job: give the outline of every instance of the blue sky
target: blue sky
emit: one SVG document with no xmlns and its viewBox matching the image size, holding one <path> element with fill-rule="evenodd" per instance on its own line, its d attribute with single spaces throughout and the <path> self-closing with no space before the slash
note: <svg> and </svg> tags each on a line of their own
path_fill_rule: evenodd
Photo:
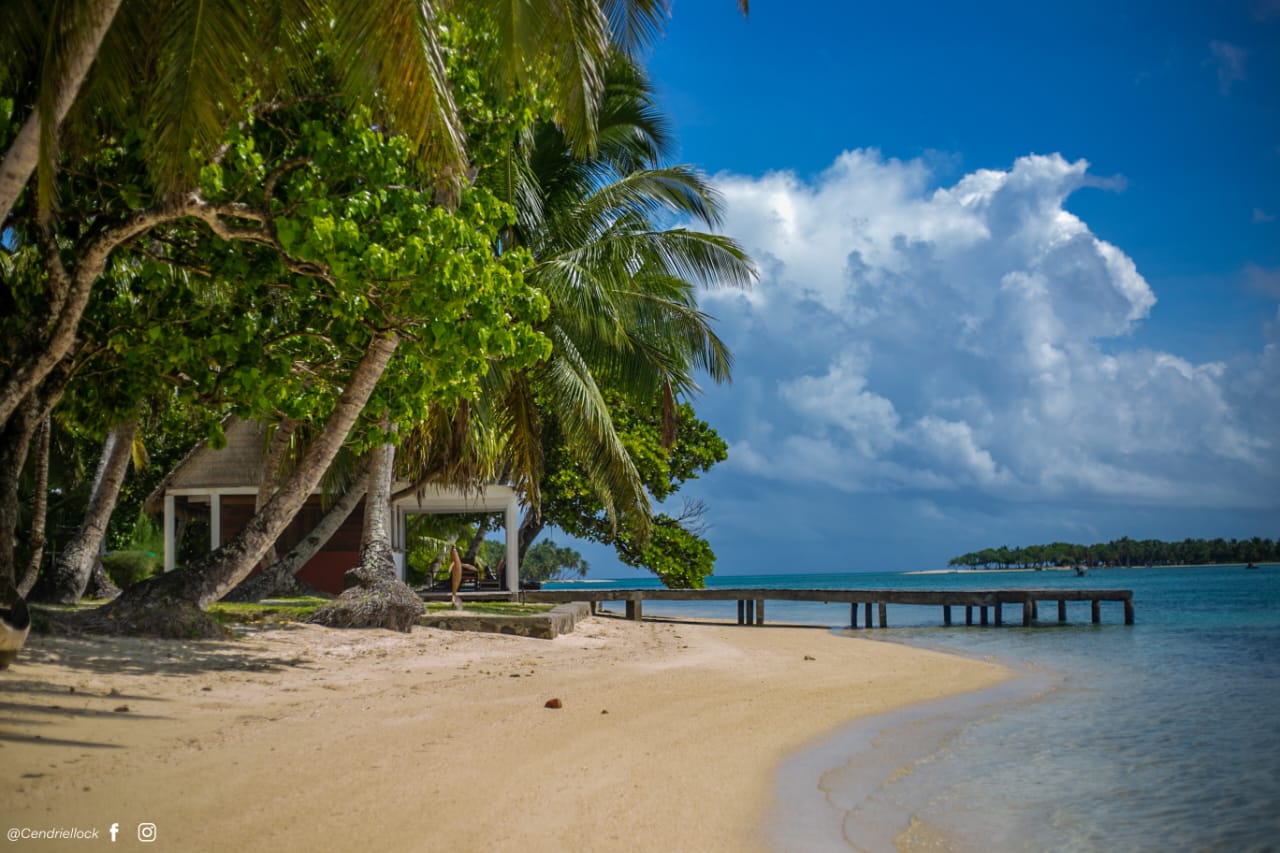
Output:
<svg viewBox="0 0 1280 853">
<path fill-rule="evenodd" d="M 1280 0 L 1076 3 L 874 4 L 757 1 L 744 22 L 732 2 L 676 2 L 666 37 L 648 64 L 681 143 L 679 158 L 713 175 L 727 202 L 723 231 L 741 240 L 762 267 L 761 283 L 749 294 L 712 292 L 702 299 L 737 358 L 733 385 L 707 388 L 694 405 L 730 444 L 730 459 L 681 493 L 706 501 L 718 574 L 938 568 L 956 554 L 988 546 L 1133 538 L 1280 537 Z M 606 548 L 584 547 L 595 577 L 630 576 Z"/>
</svg>

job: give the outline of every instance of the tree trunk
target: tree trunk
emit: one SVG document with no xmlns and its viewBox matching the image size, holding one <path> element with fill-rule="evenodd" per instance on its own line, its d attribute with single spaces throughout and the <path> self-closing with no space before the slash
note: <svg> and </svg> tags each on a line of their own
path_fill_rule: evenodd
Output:
<svg viewBox="0 0 1280 853">
<path fill-rule="evenodd" d="M 132 447 L 139 420 L 134 418 L 111 429 L 106 439 L 95 475 L 83 521 L 75 535 L 37 585 L 34 596 L 36 600 L 50 603 L 73 604 L 84 595 L 95 567 L 98 563 L 107 526 L 116 505 L 132 454 Z"/>
<path fill-rule="evenodd" d="M 390 493 L 393 477 L 395 446 L 387 442 L 372 452 L 369 469 L 359 566 L 352 571 L 367 576 L 367 580 L 384 579 L 395 580 L 397 574 L 391 542 L 391 512 Z"/>
<path fill-rule="evenodd" d="M 96 600 L 106 600 L 113 599 L 120 594 L 121 590 L 106 573 L 99 555 L 91 563 L 89 574 L 83 597 Z"/>
<path fill-rule="evenodd" d="M 477 558 L 487 534 L 487 522 L 483 519 L 479 524 L 466 553 L 462 558 L 462 562 L 478 566 Z"/>
<path fill-rule="evenodd" d="M 41 419 L 38 411 L 39 405 L 34 397 L 28 397 L 17 410 L 14 416 L 0 431 L 0 585 L 16 586 L 17 530 L 20 506 L 20 480 L 29 450 L 32 437 Z"/>
<path fill-rule="evenodd" d="M 519 530 L 518 549 L 519 558 L 523 560 L 531 546 L 545 526 L 545 521 L 541 513 L 528 512 L 521 522 Z"/>
<path fill-rule="evenodd" d="M 38 427 L 36 453 L 32 461 L 34 480 L 33 490 L 34 494 L 31 524 L 29 532 L 29 553 L 26 566 L 17 584 L 18 593 L 25 598 L 35 584 L 43 558 L 46 533 L 48 498 L 48 478 L 52 427 L 50 415 L 46 414 Z"/>
<path fill-rule="evenodd" d="M 378 627 L 408 632 L 424 612 L 423 602 L 410 588 L 398 579 L 391 542 L 391 490 L 395 453 L 394 445 L 387 443 L 373 451 L 369 469 L 361 547 L 360 564 L 343 576 L 348 588 L 338 599 L 316 611 L 309 621 L 331 627 L 350 628 Z"/>
<path fill-rule="evenodd" d="M 376 334 L 351 376 L 335 408 L 295 469 L 283 480 L 275 495 L 250 519 L 242 530 L 216 551 L 177 570 L 135 584 L 113 602 L 84 617 L 83 628 L 114 633 L 140 633 L 182 637 L 222 635 L 221 627 L 199 611 L 216 601 L 246 577 L 297 514 L 334 459 L 369 398 L 400 340 L 396 332 Z"/>
<path fill-rule="evenodd" d="M 30 443 L 36 429 L 45 421 L 64 393 L 72 374 L 65 364 L 49 374 L 44 382 L 22 401 L 13 419 L 0 425 L 0 585 L 16 586 L 16 527 L 19 515 L 20 478 L 30 449 Z"/>
<path fill-rule="evenodd" d="M 285 418 L 275 428 L 263 461 L 258 490 L 255 500 L 255 511 L 259 510 L 275 492 L 283 475 L 283 465 L 286 452 L 299 423 L 295 419 Z M 279 561 L 279 555 L 273 544 L 261 561 L 260 565 L 264 570 Z"/>
<path fill-rule="evenodd" d="M 74 47 L 74 54 L 69 56 L 55 95 L 55 117 L 51 125 L 54 136 L 73 104 L 85 77 L 96 56 L 103 37 L 109 29 L 122 0 L 98 0 L 93 5 L 93 11 L 84 14 L 85 24 Z M 4 221 L 35 170 L 40 157 L 42 120 L 39 109 L 32 110 L 18 135 L 11 144 L 0 166 L 0 222 Z M 46 140 L 47 144 L 53 145 L 53 140 Z"/>
<path fill-rule="evenodd" d="M 247 578 L 230 591 L 222 600 L 234 602 L 255 602 L 274 594 L 292 581 L 297 572 L 323 547 L 346 520 L 367 491 L 368 484 L 367 475 L 353 485 L 333 504 L 315 527 L 291 552 L 262 571 Z"/>
</svg>

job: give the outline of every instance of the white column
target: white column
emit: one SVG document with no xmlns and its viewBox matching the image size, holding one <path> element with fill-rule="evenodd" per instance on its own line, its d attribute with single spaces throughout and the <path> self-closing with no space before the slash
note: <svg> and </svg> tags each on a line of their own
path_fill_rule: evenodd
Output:
<svg viewBox="0 0 1280 853">
<path fill-rule="evenodd" d="M 164 571 L 171 571 L 175 568 L 176 560 L 176 551 L 175 532 L 176 526 L 175 499 L 173 495 L 167 493 L 164 498 Z"/>
<path fill-rule="evenodd" d="M 506 538 L 506 585 L 513 593 L 519 591 L 519 512 L 517 499 L 513 496 L 506 506 L 504 519 Z"/>
<path fill-rule="evenodd" d="M 221 497 L 220 493 L 214 492 L 210 496 L 210 552 L 215 551 L 220 547 L 221 541 Z"/>
</svg>

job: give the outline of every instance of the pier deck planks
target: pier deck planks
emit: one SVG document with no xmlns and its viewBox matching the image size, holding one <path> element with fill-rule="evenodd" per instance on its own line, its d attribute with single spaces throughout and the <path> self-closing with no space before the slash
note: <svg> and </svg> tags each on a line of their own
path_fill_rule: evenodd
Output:
<svg viewBox="0 0 1280 853">
<path fill-rule="evenodd" d="M 952 625 L 951 607 L 965 607 L 965 625 L 973 625 L 972 608 L 980 608 L 980 624 L 987 625 L 989 607 L 996 626 L 1003 625 L 1003 606 L 1007 604 L 1021 605 L 1023 626 L 1032 626 L 1038 615 L 1038 601 L 1057 602 L 1058 622 L 1066 621 L 1066 601 L 1087 601 L 1091 602 L 1091 622 L 1101 622 L 1101 602 L 1119 602 L 1124 605 L 1124 624 L 1134 624 L 1133 592 L 1127 589 L 1039 589 L 953 590 L 750 589 L 612 589 L 523 591 L 520 596 L 521 601 L 562 603 L 572 601 L 586 601 L 594 605 L 604 601 L 624 601 L 628 619 L 642 619 L 642 601 L 737 601 L 739 624 L 762 625 L 764 620 L 764 600 L 850 603 L 850 626 L 858 628 L 857 607 L 863 604 L 865 628 L 873 627 L 873 613 L 878 614 L 881 629 L 887 625 L 887 604 L 942 607 L 944 625 Z"/>
</svg>

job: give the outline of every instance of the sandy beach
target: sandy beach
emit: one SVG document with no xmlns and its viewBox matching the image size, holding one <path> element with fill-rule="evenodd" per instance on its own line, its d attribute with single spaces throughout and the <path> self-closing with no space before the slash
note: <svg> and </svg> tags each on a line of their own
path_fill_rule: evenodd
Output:
<svg viewBox="0 0 1280 853">
<path fill-rule="evenodd" d="M 251 631 L 233 642 L 194 642 L 33 636 L 24 655 L 0 677 L 0 822 L 6 832 L 55 829 L 97 830 L 101 842 L 114 822 L 124 846 L 162 850 L 765 850 L 763 824 L 772 804 L 776 769 L 785 758 L 851 719 L 996 684 L 1010 673 L 996 665 L 806 628 L 736 626 L 592 617 L 571 634 L 548 640 L 414 628 L 414 632 L 336 631 L 301 624 Z M 86 849 L 83 841 L 19 840 L 11 849 Z M 154 824 L 155 845 L 138 842 L 138 824 Z"/>
</svg>

